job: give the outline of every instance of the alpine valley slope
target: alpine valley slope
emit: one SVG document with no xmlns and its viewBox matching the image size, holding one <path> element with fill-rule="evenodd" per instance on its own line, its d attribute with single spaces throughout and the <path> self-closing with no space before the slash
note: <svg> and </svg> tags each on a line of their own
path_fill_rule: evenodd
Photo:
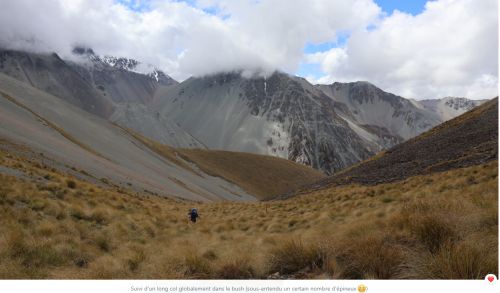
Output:
<svg viewBox="0 0 500 293">
<path fill-rule="evenodd" d="M 0 138 L 14 145 L 24 146 L 31 150 L 33 156 L 43 156 L 45 162 L 57 168 L 70 172 L 75 176 L 99 183 L 172 197 L 201 201 L 236 200 L 255 200 L 255 197 L 234 183 L 230 182 L 214 170 L 210 176 L 194 163 L 181 158 L 173 149 L 168 156 L 140 140 L 133 133 L 78 108 L 56 97 L 0 73 Z M 281 160 L 281 162 L 271 164 L 291 168 L 296 168 L 294 172 L 298 174 L 302 172 L 314 174 L 308 183 L 322 177 L 317 171 L 300 165 Z M 251 159 L 275 162 L 275 158 L 255 157 Z M 282 192 L 299 186 L 292 185 L 278 191 Z M 262 192 L 259 196 L 269 195 Z M 241 160 L 235 164 L 246 162 Z M 275 171 L 279 173 L 279 166 Z M 18 147 L 10 147 L 14 150 Z"/>
</svg>

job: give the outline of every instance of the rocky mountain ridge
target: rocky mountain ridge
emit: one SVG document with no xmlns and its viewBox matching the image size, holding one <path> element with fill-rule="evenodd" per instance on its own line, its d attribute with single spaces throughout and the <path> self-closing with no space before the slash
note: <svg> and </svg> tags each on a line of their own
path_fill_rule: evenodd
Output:
<svg viewBox="0 0 500 293">
<path fill-rule="evenodd" d="M 158 141 L 176 147 L 238 151 L 276 156 L 314 167 L 327 173 L 332 173 L 356 163 L 415 136 L 478 105 L 482 102 L 448 98 L 440 100 L 414 101 L 386 92 L 367 82 L 335 83 L 328 85 L 313 85 L 302 78 L 279 72 L 266 76 L 243 77 L 240 72 L 221 73 L 200 77 L 191 77 L 180 84 L 161 71 L 151 66 L 144 72 L 144 64 L 133 59 L 98 55 L 91 49 L 77 46 L 74 50 L 74 60 L 63 60 L 56 54 L 38 54 L 0 49 L 0 71 L 32 86 L 67 101 L 84 110 Z"/>
</svg>

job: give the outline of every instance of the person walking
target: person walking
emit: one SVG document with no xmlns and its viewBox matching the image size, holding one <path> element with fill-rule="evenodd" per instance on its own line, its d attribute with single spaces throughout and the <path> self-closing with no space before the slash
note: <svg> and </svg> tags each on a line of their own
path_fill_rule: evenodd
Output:
<svg viewBox="0 0 500 293">
<path fill-rule="evenodd" d="M 188 213 L 189 218 L 190 216 L 190 221 L 194 223 L 196 223 L 197 219 L 198 217 L 199 219 L 199 215 L 198 212 L 196 208 L 192 208 Z"/>
</svg>

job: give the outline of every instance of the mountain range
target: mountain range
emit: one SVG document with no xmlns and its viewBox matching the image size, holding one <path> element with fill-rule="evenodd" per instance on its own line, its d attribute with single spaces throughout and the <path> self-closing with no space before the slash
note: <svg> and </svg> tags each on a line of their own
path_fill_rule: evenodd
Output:
<svg viewBox="0 0 500 293">
<path fill-rule="evenodd" d="M 314 85 L 302 78 L 279 72 L 266 76 L 243 77 L 239 72 L 223 73 L 191 78 L 179 83 L 153 66 L 144 64 L 132 59 L 96 55 L 92 49 L 79 47 L 73 49 L 73 57 L 63 61 L 57 54 L 44 54 L 5 50 L 0 51 L 0 72 L 111 122 L 173 147 L 224 150 L 268 155 L 283 158 L 318 169 L 330 174 L 368 158 L 377 153 L 413 137 L 484 102 L 452 97 L 435 100 L 414 101 L 386 92 L 367 82 L 335 83 L 328 85 Z"/>
</svg>

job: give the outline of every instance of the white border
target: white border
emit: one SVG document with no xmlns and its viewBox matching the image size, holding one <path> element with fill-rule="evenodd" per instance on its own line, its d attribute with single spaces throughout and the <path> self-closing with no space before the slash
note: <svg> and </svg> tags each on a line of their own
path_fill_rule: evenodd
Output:
<svg viewBox="0 0 500 293">
<path fill-rule="evenodd" d="M 408 281 L 400 280 L 383 281 L 379 280 L 249 280 L 148 280 L 141 281 L 119 280 L 115 281 L 49 280 L 45 281 L 32 280 L 0 281 L 0 292 L 12 293 L 25 292 L 68 292 L 77 293 L 100 292 L 127 293 L 161 292 L 168 293 L 188 293 L 261 292 L 269 293 L 280 292 L 289 292 L 293 293 L 304 292 L 358 292 L 357 288 L 361 283 L 367 287 L 366 292 L 402 293 L 423 292 L 499 292 L 498 281 L 491 283 L 485 280 L 459 280 L 455 281 L 449 280 L 444 281 L 438 280 L 412 280 Z M 198 290 L 181 290 L 187 287 L 202 287 Z M 316 288 L 324 288 L 321 290 L 313 290 Z"/>
</svg>

